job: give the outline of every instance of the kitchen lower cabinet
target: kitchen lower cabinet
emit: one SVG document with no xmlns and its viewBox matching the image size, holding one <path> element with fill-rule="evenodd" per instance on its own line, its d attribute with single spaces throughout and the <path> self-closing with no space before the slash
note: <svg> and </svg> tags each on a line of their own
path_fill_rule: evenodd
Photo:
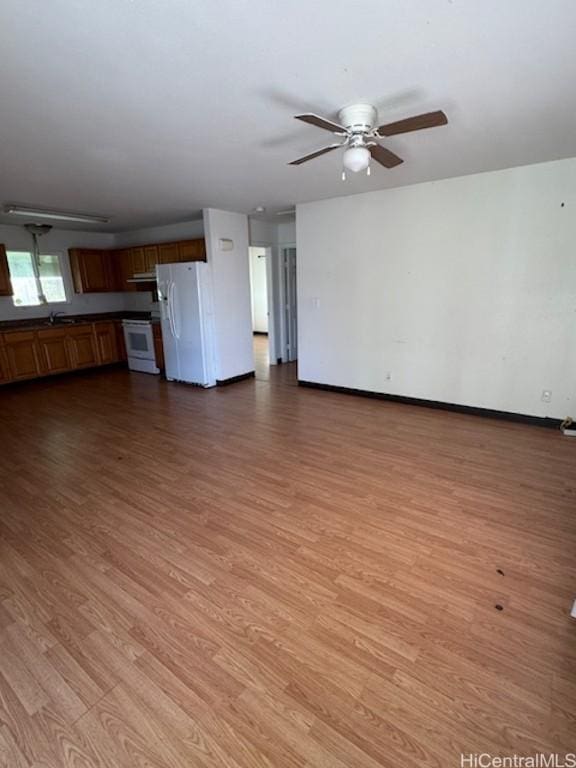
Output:
<svg viewBox="0 0 576 768">
<path fill-rule="evenodd" d="M 120 359 L 118 349 L 116 329 L 114 322 L 94 323 L 94 330 L 98 357 L 99 363 L 103 365 L 118 362 Z"/>
<path fill-rule="evenodd" d="M 68 329 L 68 339 L 72 361 L 72 366 L 74 369 L 95 367 L 99 365 L 99 358 L 96 340 L 92 325 L 82 325 Z"/>
<path fill-rule="evenodd" d="M 122 323 L 116 319 L 74 324 L 64 324 L 27 330 L 16 330 L 0 333 L 0 385 L 15 381 L 37 378 L 82 369 L 86 369 L 126 361 L 126 351 L 124 341 Z"/>
<path fill-rule="evenodd" d="M 64 328 L 55 328 L 53 329 L 42 330 L 37 332 L 37 340 L 40 363 L 43 372 L 48 374 L 65 372 L 73 368 L 68 339 L 68 331 Z"/>
<path fill-rule="evenodd" d="M 3 334 L 5 352 L 11 380 L 20 380 L 34 378 L 41 376 L 43 372 L 40 360 L 40 356 L 35 331 L 14 331 Z"/>
<path fill-rule="evenodd" d="M 6 352 L 4 345 L 0 345 L 0 385 L 8 382 L 12 380 L 10 369 Z"/>
<path fill-rule="evenodd" d="M 127 353 L 123 326 L 121 322 L 115 322 L 115 328 L 116 338 L 118 354 L 118 362 L 127 362 Z"/>
<path fill-rule="evenodd" d="M 159 323 L 152 323 L 154 348 L 156 365 L 161 371 L 164 371 L 165 367 L 164 353 L 163 344 L 161 324 Z"/>
</svg>

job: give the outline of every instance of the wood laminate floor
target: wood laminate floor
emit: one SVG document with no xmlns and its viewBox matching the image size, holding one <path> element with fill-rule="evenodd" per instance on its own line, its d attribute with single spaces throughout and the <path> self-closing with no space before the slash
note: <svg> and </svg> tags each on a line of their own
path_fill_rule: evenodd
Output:
<svg viewBox="0 0 576 768">
<path fill-rule="evenodd" d="M 116 369 L 4 388 L 0 394 L 0 765 L 12 768 L 112 767 L 349 768 L 460 766 L 460 752 L 486 752 L 501 755 L 575 751 L 576 626 L 567 615 L 576 592 L 576 442 L 545 429 L 298 388 L 293 366 L 280 366 L 254 380 L 207 392 Z"/>
</svg>

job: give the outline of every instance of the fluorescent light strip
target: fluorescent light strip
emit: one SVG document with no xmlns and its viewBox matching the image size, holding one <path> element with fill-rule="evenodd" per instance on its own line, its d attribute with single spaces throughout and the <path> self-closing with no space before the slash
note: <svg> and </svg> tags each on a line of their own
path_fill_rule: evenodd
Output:
<svg viewBox="0 0 576 768">
<path fill-rule="evenodd" d="M 75 213 L 63 212 L 29 208 L 20 206 L 9 205 L 4 208 L 4 213 L 13 215 L 44 219 L 65 221 L 87 223 L 107 223 L 111 220 L 106 217 Z"/>
</svg>

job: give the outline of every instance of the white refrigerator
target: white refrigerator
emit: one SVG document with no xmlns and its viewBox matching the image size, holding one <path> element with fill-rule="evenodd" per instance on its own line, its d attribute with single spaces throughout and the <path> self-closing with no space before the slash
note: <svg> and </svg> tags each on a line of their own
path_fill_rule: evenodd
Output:
<svg viewBox="0 0 576 768">
<path fill-rule="evenodd" d="M 214 359 L 214 335 L 210 273 L 208 264 L 204 262 L 183 263 L 157 265 L 156 270 L 165 363 L 166 378 L 171 381 L 182 381 L 205 387 L 216 386 Z"/>
</svg>

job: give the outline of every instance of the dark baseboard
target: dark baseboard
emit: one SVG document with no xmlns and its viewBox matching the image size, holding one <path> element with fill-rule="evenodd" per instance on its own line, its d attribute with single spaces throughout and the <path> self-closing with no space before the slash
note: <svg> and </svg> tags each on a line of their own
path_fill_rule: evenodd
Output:
<svg viewBox="0 0 576 768">
<path fill-rule="evenodd" d="M 348 395 L 352 395 L 388 401 L 407 405 L 418 406 L 450 411 L 465 414 L 528 424 L 549 428 L 558 429 L 561 423 L 561 419 L 548 418 L 476 407 L 402 396 L 344 387 L 301 380 L 297 380 L 299 386 L 324 390 Z"/>
<path fill-rule="evenodd" d="M 223 380 L 217 380 L 216 383 L 217 386 L 225 386 L 255 377 L 255 370 L 247 373 L 236 376 Z"/>
<path fill-rule="evenodd" d="M 253 331 L 253 335 L 269 336 L 268 332 L 257 331 Z"/>
</svg>

